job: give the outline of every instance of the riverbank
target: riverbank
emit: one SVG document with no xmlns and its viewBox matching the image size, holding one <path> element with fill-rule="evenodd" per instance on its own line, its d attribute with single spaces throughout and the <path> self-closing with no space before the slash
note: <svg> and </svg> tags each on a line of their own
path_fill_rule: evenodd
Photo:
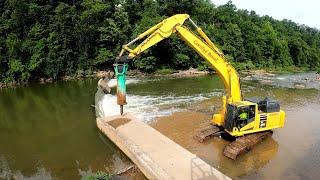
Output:
<svg viewBox="0 0 320 180">
<path fill-rule="evenodd" d="M 48 84 L 60 81 L 67 81 L 78 80 L 82 79 L 95 78 L 99 79 L 105 77 L 109 77 L 109 78 L 114 76 L 114 72 L 112 71 L 95 71 L 91 73 L 78 73 L 77 75 L 73 76 L 64 76 L 60 78 L 56 79 L 50 78 L 44 78 L 44 77 L 28 82 L 20 82 L 14 81 L 6 83 L 0 82 L 0 89 L 16 87 L 21 86 L 26 86 L 34 84 Z M 170 76 L 179 77 L 196 76 L 209 74 L 209 72 L 207 71 L 200 71 L 196 69 L 192 68 L 191 68 L 187 70 L 167 71 L 159 71 L 152 73 L 148 73 L 142 72 L 138 70 L 130 70 L 126 73 L 128 77 L 133 77 L 133 76 L 137 77 L 156 76 Z"/>
<path fill-rule="evenodd" d="M 30 82 L 16 82 L 16 81 L 5 83 L 0 83 L 0 89 L 31 85 L 34 84 L 48 84 L 60 81 L 69 81 L 92 78 L 95 79 L 99 79 L 105 77 L 114 77 L 114 71 L 95 71 L 91 73 L 79 73 L 74 76 L 64 76 L 58 79 L 48 78 L 39 78 L 38 80 L 34 80 Z M 169 69 L 159 70 L 155 72 L 151 73 L 147 73 L 136 70 L 130 70 L 126 73 L 128 77 L 148 77 L 146 76 L 152 77 L 152 76 L 156 77 L 160 76 L 179 77 L 186 77 L 201 76 L 209 74 L 213 74 L 216 72 L 205 71 L 201 71 L 195 68 L 191 68 L 186 70 L 175 70 Z M 267 84 L 271 84 L 270 78 L 275 76 L 278 74 L 289 73 L 291 72 L 275 71 L 270 71 L 261 69 L 259 70 L 251 70 L 239 71 L 240 75 L 243 80 L 252 80 L 258 77 L 262 79 L 261 83 Z M 309 80 L 313 80 L 320 81 L 320 73 L 313 79 L 306 79 Z"/>
</svg>

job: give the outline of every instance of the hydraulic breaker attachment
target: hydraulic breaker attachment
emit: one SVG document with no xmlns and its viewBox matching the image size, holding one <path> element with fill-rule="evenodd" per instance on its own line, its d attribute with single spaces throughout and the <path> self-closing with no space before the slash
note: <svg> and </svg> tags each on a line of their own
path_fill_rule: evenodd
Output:
<svg viewBox="0 0 320 180">
<path fill-rule="evenodd" d="M 125 62 L 117 62 L 113 65 L 114 67 L 115 74 L 117 78 L 117 104 L 120 105 L 120 113 L 122 116 L 123 112 L 123 105 L 125 105 L 127 104 L 126 99 L 126 75 L 128 67 L 128 64 Z"/>
</svg>

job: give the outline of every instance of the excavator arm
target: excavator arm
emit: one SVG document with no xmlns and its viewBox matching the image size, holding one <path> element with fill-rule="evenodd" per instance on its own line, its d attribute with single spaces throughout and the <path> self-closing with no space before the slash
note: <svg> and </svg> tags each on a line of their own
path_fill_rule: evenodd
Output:
<svg viewBox="0 0 320 180">
<path fill-rule="evenodd" d="M 188 14 L 178 14 L 164 20 L 156 25 L 152 27 L 140 35 L 132 41 L 125 45 L 123 47 L 119 55 L 119 58 L 123 56 L 127 52 L 128 57 L 132 59 L 149 48 L 155 45 L 161 41 L 169 37 L 175 33 L 179 35 L 186 43 L 211 65 L 222 79 L 227 92 L 227 96 L 223 98 L 224 104 L 229 103 L 241 101 L 242 99 L 240 87 L 239 77 L 236 71 L 231 64 L 227 62 L 223 54 L 210 40 L 205 34 L 190 18 Z M 183 25 L 188 18 L 194 27 L 195 26 L 196 30 L 200 36 L 200 38 L 192 32 L 185 26 Z M 132 49 L 128 46 L 130 46 L 137 41 L 144 39 L 139 45 Z"/>
</svg>

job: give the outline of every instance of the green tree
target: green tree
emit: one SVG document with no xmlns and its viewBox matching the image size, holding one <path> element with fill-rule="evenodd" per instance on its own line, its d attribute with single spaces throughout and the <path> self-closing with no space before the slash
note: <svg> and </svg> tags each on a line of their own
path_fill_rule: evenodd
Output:
<svg viewBox="0 0 320 180">
<path fill-rule="evenodd" d="M 167 17 L 179 13 L 189 13 L 192 18 L 204 31 L 213 42 L 224 52 L 227 59 L 239 69 L 266 68 L 281 70 L 299 69 L 308 70 L 320 70 L 320 34 L 319 30 L 303 25 L 299 25 L 290 20 L 279 21 L 267 16 L 259 16 L 254 11 L 240 10 L 230 1 L 224 5 L 216 7 L 210 0 L 82 0 L 78 1 L 70 0 L 48 0 L 44 1 L 34 0 L 5 0 L 0 2 L 0 82 L 11 82 L 24 83 L 44 77 L 58 79 L 66 75 L 76 75 L 80 72 L 88 72 L 99 69 L 112 68 L 112 64 L 119 52 L 122 45 Z M 185 69 L 191 67 L 208 70 L 208 66 L 203 59 L 190 48 L 177 36 L 173 36 L 159 43 L 136 58 L 132 68 L 137 68 L 143 71 L 151 72 L 164 67 L 172 69 Z M 190 30 L 194 30 L 187 20 L 185 24 Z"/>
</svg>

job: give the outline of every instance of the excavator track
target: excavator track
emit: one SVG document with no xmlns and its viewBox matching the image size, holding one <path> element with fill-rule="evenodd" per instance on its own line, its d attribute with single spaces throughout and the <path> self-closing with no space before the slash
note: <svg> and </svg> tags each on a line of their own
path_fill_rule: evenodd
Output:
<svg viewBox="0 0 320 180">
<path fill-rule="evenodd" d="M 261 132 L 247 135 L 240 137 L 239 137 L 234 141 L 225 147 L 223 152 L 225 156 L 234 160 L 241 154 L 242 154 L 249 151 L 250 150 L 257 144 L 261 142 L 266 138 L 272 135 L 272 131 L 264 131 L 266 132 Z"/>
<path fill-rule="evenodd" d="M 210 138 L 211 137 L 221 133 L 223 130 L 217 126 L 210 124 L 210 125 L 198 130 L 194 136 L 194 140 L 195 139 L 200 142 L 202 143 L 204 141 Z"/>
</svg>

